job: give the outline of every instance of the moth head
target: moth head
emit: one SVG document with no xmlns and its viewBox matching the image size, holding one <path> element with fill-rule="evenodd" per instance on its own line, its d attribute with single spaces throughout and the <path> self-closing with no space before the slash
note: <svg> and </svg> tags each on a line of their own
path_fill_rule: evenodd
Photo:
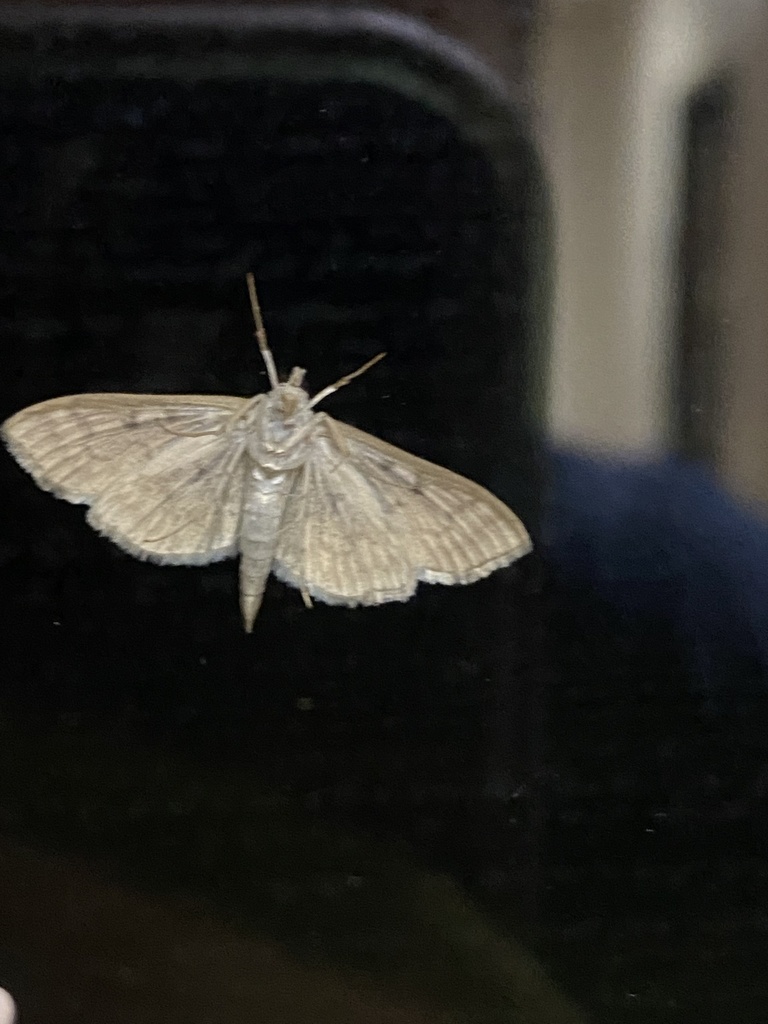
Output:
<svg viewBox="0 0 768 1024">
<path fill-rule="evenodd" d="M 278 384 L 267 396 L 264 421 L 269 438 L 278 445 L 286 441 L 298 430 L 308 423 L 312 415 L 309 407 L 309 395 L 299 386 L 294 385 L 289 378 L 288 382 Z"/>
<path fill-rule="evenodd" d="M 279 397 L 281 411 L 286 420 L 293 420 L 302 410 L 306 409 L 308 402 L 308 396 L 302 386 L 306 370 L 295 366 L 291 371 L 287 382 L 281 384 L 275 389 Z"/>
</svg>

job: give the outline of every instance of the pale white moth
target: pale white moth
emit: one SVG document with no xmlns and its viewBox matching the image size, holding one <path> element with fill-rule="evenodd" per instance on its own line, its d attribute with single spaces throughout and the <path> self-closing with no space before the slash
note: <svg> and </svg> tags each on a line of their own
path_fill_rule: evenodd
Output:
<svg viewBox="0 0 768 1024">
<path fill-rule="evenodd" d="M 302 387 L 305 370 L 293 367 L 286 382 L 280 382 L 265 332 L 252 274 L 247 279 L 258 343 L 272 389 L 253 397 L 95 393 L 55 398 L 23 409 L 3 423 L 2 433 L 9 450 L 42 488 L 67 501 L 89 505 L 88 523 L 133 556 L 162 564 L 202 565 L 240 555 L 240 606 L 245 630 L 251 633 L 270 572 L 299 589 L 308 607 L 313 597 L 329 604 L 356 606 L 409 600 L 419 583 L 471 584 L 530 552 L 530 537 L 518 517 L 493 494 L 471 481 L 313 409 L 319 403 L 378 362 L 383 352 L 311 397 Z"/>
</svg>

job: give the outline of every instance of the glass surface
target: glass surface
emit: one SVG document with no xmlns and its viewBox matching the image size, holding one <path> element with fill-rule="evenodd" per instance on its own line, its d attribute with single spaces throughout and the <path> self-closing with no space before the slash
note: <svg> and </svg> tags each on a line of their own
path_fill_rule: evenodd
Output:
<svg viewBox="0 0 768 1024">
<path fill-rule="evenodd" d="M 252 635 L 242 631 L 235 559 L 188 568 L 133 559 L 86 523 L 87 507 L 55 500 L 3 451 L 0 463 L 0 979 L 27 1022 L 421 1021 L 763 1024 L 768 998 L 762 962 L 766 906 L 767 421 L 765 183 L 768 30 L 749 3 L 709 5 L 709 21 L 687 4 L 564 3 L 504 5 L 485 0 L 471 19 L 462 5 L 440 4 L 423 15 L 442 31 L 373 10 L 210 10 L 3 12 L 0 27 L 0 419 L 54 396 L 98 392 L 251 396 L 268 389 L 244 279 L 253 272 L 279 374 L 304 366 L 312 394 L 386 350 L 386 358 L 321 404 L 330 416 L 482 484 L 518 513 L 532 534 L 535 553 L 468 586 L 421 585 L 411 600 L 355 609 L 313 602 L 272 575 Z M 206 432 L 184 424 L 180 450 Z"/>
</svg>

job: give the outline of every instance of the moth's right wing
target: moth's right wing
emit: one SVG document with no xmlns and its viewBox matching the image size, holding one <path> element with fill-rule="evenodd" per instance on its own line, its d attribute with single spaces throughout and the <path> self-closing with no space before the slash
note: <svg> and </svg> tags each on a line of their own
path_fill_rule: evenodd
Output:
<svg viewBox="0 0 768 1024">
<path fill-rule="evenodd" d="M 10 451 L 41 487 L 70 502 L 90 505 L 87 522 L 132 555 L 166 564 L 202 564 L 236 555 L 244 484 L 243 438 L 232 426 L 235 414 L 260 400 L 210 395 L 145 395 L 97 393 L 61 397 L 25 408 L 2 424 L 2 435 Z"/>
<path fill-rule="evenodd" d="M 524 556 L 531 550 L 531 540 L 522 522 L 505 504 L 475 482 L 411 454 L 348 425 L 323 415 L 310 441 L 309 457 L 298 474 L 282 520 L 274 567 L 275 575 L 327 603 L 354 606 L 409 600 L 420 581 L 450 585 L 472 583 Z"/>
</svg>

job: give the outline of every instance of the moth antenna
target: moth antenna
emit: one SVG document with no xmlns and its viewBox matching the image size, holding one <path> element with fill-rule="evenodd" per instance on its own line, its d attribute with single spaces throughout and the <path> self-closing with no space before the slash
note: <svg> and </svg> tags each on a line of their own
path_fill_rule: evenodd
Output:
<svg viewBox="0 0 768 1024">
<path fill-rule="evenodd" d="M 246 277 L 255 329 L 255 335 L 265 364 L 272 389 L 277 389 L 279 382 L 275 362 L 268 343 L 256 290 L 254 277 L 252 273 L 247 273 Z"/>
<path fill-rule="evenodd" d="M 308 404 L 308 408 L 311 408 L 330 395 L 334 393 L 357 377 L 361 375 L 386 356 L 387 352 L 381 352 L 356 370 L 343 376 L 333 384 L 327 386 L 315 395 Z"/>
</svg>

